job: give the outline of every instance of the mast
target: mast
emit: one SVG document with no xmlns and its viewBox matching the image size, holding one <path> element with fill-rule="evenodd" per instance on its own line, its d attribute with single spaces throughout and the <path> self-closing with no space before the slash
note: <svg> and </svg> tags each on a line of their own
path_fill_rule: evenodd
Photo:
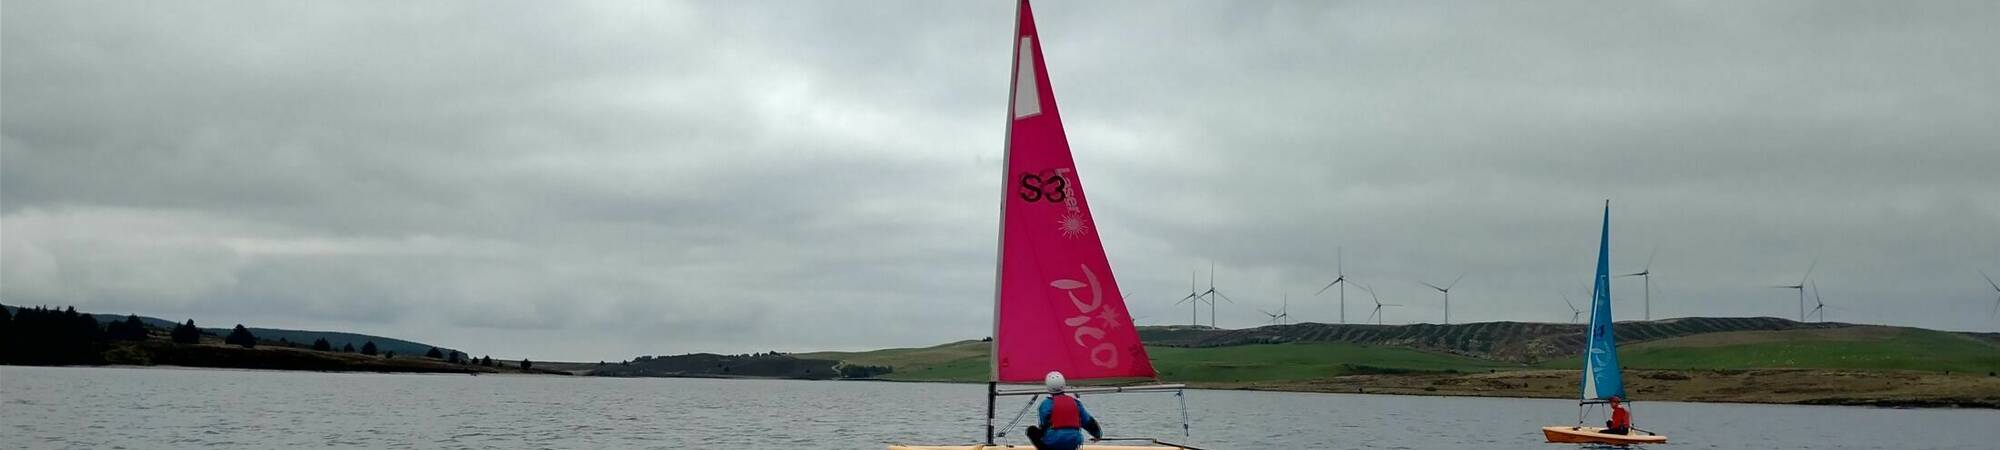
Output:
<svg viewBox="0 0 2000 450">
<path fill-rule="evenodd" d="M 1005 130 L 1003 134 L 1003 155 L 1001 167 L 1001 197 L 996 234 L 996 247 L 995 281 L 993 287 L 993 319 L 989 345 L 989 377 L 986 406 L 985 443 L 991 446 L 995 441 L 995 406 L 999 377 L 999 362 L 998 351 L 1000 338 L 1001 301 L 1005 260 L 1006 211 L 1012 151 L 1012 130 L 1015 117 L 1015 108 L 1018 83 L 1020 47 L 1017 42 L 1020 35 L 1021 10 L 1026 0 L 1017 1 L 1013 32 L 1009 35 L 1008 44 L 1013 50 L 1010 62 Z"/>
</svg>

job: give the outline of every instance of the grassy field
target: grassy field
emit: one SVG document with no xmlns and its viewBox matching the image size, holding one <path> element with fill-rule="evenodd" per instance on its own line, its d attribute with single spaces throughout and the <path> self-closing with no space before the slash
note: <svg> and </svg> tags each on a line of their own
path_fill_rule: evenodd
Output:
<svg viewBox="0 0 2000 450">
<path fill-rule="evenodd" d="M 1399 348 L 1338 343 L 1291 343 L 1204 348 L 1149 347 L 1148 351 L 1162 379 L 1183 382 L 1246 382 L 1309 379 L 1358 374 L 1436 372 L 1476 372 L 1520 366 L 1500 362 Z"/>
<path fill-rule="evenodd" d="M 1840 325 L 1771 330 L 1705 331 L 1679 332 L 1671 322 L 1655 325 L 1657 334 L 1677 334 L 1619 347 L 1628 389 L 1638 399 L 1891 406 L 2000 407 L 2000 377 L 1987 374 L 2000 371 L 2000 343 L 1976 335 L 1897 327 Z M 1376 329 L 1354 328 L 1345 336 L 1388 336 L 1367 343 L 1318 341 L 1204 346 L 1148 346 L 1148 352 L 1162 380 L 1209 388 L 1365 393 L 1569 398 L 1577 395 L 1580 361 L 1574 356 L 1527 365 L 1502 358 L 1525 353 L 1492 345 L 1474 355 L 1494 355 L 1490 359 L 1443 352 L 1435 348 L 1479 347 L 1439 341 L 1431 335 L 1443 328 Z M 895 368 L 889 380 L 977 382 L 987 379 L 989 342 L 965 341 L 932 347 L 853 352 L 823 352 L 796 355 Z M 1227 341 L 1239 334 L 1253 338 L 1288 337 L 1271 330 L 1194 330 L 1182 334 L 1208 333 L 1224 337 L 1181 336 L 1181 342 L 1201 344 Z M 1511 329 L 1534 331 L 1530 325 L 1484 331 L 1475 341 L 1503 342 Z M 1581 351 L 1540 349 L 1547 354 L 1568 354 Z M 1515 345 L 1556 342 L 1520 340 Z M 1710 319 L 1725 326 L 1728 319 Z"/>
<path fill-rule="evenodd" d="M 1661 340 L 1619 348 L 1622 367 L 1633 369 L 1719 370 L 1796 368 L 1803 369 L 1896 370 L 1980 373 L 2000 371 L 2000 347 L 1964 335 L 1919 329 L 1864 326 L 1821 330 L 1756 331 L 1714 333 Z M 1573 357 L 1543 363 L 1536 366 L 1549 369 L 1579 367 L 1579 358 Z"/>
</svg>

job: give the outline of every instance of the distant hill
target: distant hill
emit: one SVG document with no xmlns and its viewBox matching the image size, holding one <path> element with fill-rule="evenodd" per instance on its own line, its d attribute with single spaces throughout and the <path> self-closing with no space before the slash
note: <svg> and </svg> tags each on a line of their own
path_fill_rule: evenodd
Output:
<svg viewBox="0 0 2000 450">
<path fill-rule="evenodd" d="M 354 333 L 245 327 L 254 335 L 263 340 L 275 341 L 281 339 L 308 346 L 318 339 L 325 338 L 335 349 L 350 344 L 358 348 L 371 341 L 375 343 L 380 351 L 391 351 L 405 355 L 423 355 L 433 347 L 448 352 L 456 349 L 393 338 Z M 170 329 L 182 322 L 146 316 L 139 316 L 142 323 L 155 328 Z M 125 320 L 128 315 L 118 314 L 89 313 L 101 324 Z M 234 323 L 227 327 L 202 327 L 204 333 L 223 337 L 233 330 Z M 10 314 L 19 309 L 15 306 L 4 306 Z"/>
<path fill-rule="evenodd" d="M 1491 370 L 1574 369 L 1583 346 L 1583 325 L 1507 322 L 1445 325 L 1345 325 L 1310 323 L 1233 330 L 1185 326 L 1147 326 L 1138 328 L 1161 379 L 1190 382 L 1245 382 L 1294 380 L 1372 374 L 1483 372 Z M 1971 373 L 2000 372 L 2000 342 L 1992 333 L 1955 333 L 1915 328 L 1835 323 L 1804 323 L 1762 316 L 1758 318 L 1689 318 L 1615 324 L 1623 364 L 1629 368 L 1676 370 L 1807 369 L 1904 370 Z M 990 342 L 962 341 L 930 347 L 851 352 L 802 353 L 798 357 L 891 367 L 895 370 L 882 378 L 907 380 L 978 381 L 987 377 Z"/>
<path fill-rule="evenodd" d="M 620 377 L 738 377 L 816 379 L 831 379 L 840 377 L 837 360 L 806 358 L 783 354 L 727 355 L 697 353 L 672 356 L 643 356 L 627 362 L 598 364 L 580 363 L 542 363 L 537 366 L 579 374 Z"/>
<path fill-rule="evenodd" d="M 1569 324 L 1508 322 L 1482 322 L 1466 324 L 1441 325 L 1433 324 L 1387 325 L 1305 323 L 1230 330 L 1201 327 L 1140 327 L 1141 338 L 1147 345 L 1174 347 L 1216 347 L 1270 343 L 1313 342 L 1337 342 L 1406 348 L 1517 363 L 1531 363 L 1574 356 L 1583 348 L 1585 324 Z M 1711 333 L 1832 329 L 1862 326 L 1848 323 L 1806 323 L 1771 317 L 1731 318 L 1694 317 L 1649 321 L 1617 322 L 1613 329 L 1620 347 L 1652 341 Z M 2000 335 L 1973 333 L 1953 333 L 1994 343 L 2000 343 Z"/>
</svg>

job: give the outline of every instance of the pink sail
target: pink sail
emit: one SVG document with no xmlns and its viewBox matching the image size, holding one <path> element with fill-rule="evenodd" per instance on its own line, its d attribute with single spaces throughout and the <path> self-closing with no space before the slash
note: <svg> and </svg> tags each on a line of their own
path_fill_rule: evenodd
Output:
<svg viewBox="0 0 2000 450">
<path fill-rule="evenodd" d="M 996 382 L 1039 382 L 1048 371 L 1059 371 L 1072 380 L 1111 378 L 1152 378 L 1156 375 L 1126 308 L 1101 243 L 1062 126 L 1028 3 L 1022 0 L 1019 11 L 1002 215 L 999 274 L 997 283 L 993 375 Z"/>
</svg>

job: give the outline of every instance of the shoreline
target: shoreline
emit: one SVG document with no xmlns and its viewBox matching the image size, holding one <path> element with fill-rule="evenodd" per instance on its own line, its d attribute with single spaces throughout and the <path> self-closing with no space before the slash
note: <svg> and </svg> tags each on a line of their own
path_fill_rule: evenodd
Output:
<svg viewBox="0 0 2000 450">
<path fill-rule="evenodd" d="M 2000 409 L 2000 378 L 1974 374 L 1948 375 L 1920 372 L 1805 369 L 1749 369 L 1722 371 L 1690 370 L 1628 370 L 1628 390 L 1637 402 L 1715 403 L 1934 409 Z M 1254 382 L 1184 382 L 1190 389 L 1306 393 L 1543 399 L 1576 399 L 1575 370 L 1519 370 L 1469 374 L 1350 375 L 1321 379 Z M 984 384 L 976 380 L 857 379 L 841 381 L 919 382 Z M 1662 374 L 1683 375 L 1687 379 L 1650 380 L 1639 379 Z M 1861 389 L 1858 385 L 1876 384 L 1888 389 Z M 1746 378 L 1760 381 L 1741 383 Z"/>
<path fill-rule="evenodd" d="M 1918 372 L 1797 369 L 1752 369 L 1728 371 L 1631 370 L 1634 381 L 1665 373 L 1688 375 L 1684 381 L 1669 377 L 1669 383 L 1633 382 L 1629 388 L 1636 402 L 1720 403 L 1889 408 L 1956 409 L 2000 409 L 2000 378 L 1973 374 L 1951 375 Z M 1539 399 L 1573 399 L 1574 383 L 1532 383 L 1537 380 L 1573 378 L 1574 371 L 1527 370 L 1469 374 L 1350 375 L 1324 379 L 1253 382 L 1183 382 L 1189 389 L 1293 393 Z M 52 366 L 6 364 L 10 367 L 52 367 L 380 374 L 475 375 L 479 373 L 431 371 L 317 370 L 171 365 L 133 365 L 129 364 Z M 584 376 L 606 378 L 689 378 L 719 380 L 782 380 L 908 383 L 940 383 L 980 385 L 982 381 L 869 378 L 823 380 L 783 377 L 735 376 L 592 376 L 543 371 L 524 372 L 484 372 L 488 375 L 556 376 Z M 1889 381 L 1887 390 L 1837 389 L 1838 379 L 1871 383 Z M 1732 382 L 1749 377 L 1763 381 L 1748 386 Z M 1809 392 L 1796 389 L 1801 384 L 1822 386 Z M 1756 389 L 1782 385 L 1795 388 Z"/>
</svg>

